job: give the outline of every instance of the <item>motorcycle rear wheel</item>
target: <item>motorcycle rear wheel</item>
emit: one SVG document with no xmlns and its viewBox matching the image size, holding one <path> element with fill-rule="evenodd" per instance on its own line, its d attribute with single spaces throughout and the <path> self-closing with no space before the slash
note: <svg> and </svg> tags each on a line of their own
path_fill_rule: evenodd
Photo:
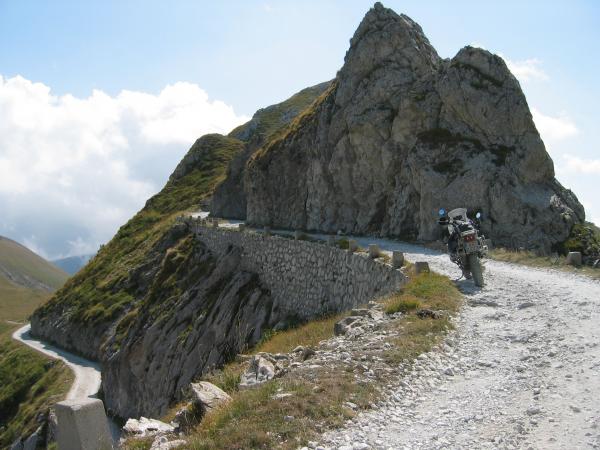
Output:
<svg viewBox="0 0 600 450">
<path fill-rule="evenodd" d="M 474 282 L 476 286 L 480 287 L 484 287 L 483 273 L 481 263 L 477 254 L 472 254 L 468 255 L 469 265 Z"/>
</svg>

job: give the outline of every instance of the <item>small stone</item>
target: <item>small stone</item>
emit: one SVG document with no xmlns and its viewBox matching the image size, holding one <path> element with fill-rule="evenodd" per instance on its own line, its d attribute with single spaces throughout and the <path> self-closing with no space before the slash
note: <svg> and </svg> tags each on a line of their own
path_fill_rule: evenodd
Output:
<svg viewBox="0 0 600 450">
<path fill-rule="evenodd" d="M 541 409 L 538 407 L 531 407 L 526 410 L 527 415 L 532 416 L 537 415 L 541 413 Z"/>
<path fill-rule="evenodd" d="M 295 417 L 290 415 L 286 415 L 285 417 L 284 415 L 284 421 L 289 422 L 293 421 L 295 418 Z"/>
<path fill-rule="evenodd" d="M 573 405 L 569 405 L 569 407 L 573 412 L 577 413 L 581 412 L 581 409 L 577 406 Z"/>
<path fill-rule="evenodd" d="M 449 367 L 442 372 L 446 375 L 449 376 L 454 376 L 455 374 L 453 369 Z"/>
</svg>

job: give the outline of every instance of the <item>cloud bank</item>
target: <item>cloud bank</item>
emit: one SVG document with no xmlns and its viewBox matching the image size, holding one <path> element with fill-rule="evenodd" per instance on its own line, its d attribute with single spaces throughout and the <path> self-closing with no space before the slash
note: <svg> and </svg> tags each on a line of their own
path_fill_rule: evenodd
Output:
<svg viewBox="0 0 600 450">
<path fill-rule="evenodd" d="M 77 98 L 71 95 L 55 96 L 47 85 L 30 81 L 20 76 L 5 78 L 0 75 L 0 234 L 16 239 L 45 256 L 53 258 L 94 252 L 100 244 L 106 242 L 123 223 L 142 207 L 147 198 L 159 190 L 186 151 L 199 136 L 213 132 L 226 133 L 249 118 L 235 114 L 232 107 L 220 101 L 209 99 L 208 94 L 194 83 L 179 82 L 166 86 L 158 95 L 124 90 L 114 97 L 95 89 L 88 98 Z"/>
</svg>

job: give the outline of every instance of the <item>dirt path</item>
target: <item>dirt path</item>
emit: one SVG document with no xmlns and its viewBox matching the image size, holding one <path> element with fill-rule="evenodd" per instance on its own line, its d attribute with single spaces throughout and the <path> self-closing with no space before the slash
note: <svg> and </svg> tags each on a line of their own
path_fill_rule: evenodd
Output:
<svg viewBox="0 0 600 450">
<path fill-rule="evenodd" d="M 322 446 L 346 449 L 485 448 L 520 448 L 551 449 L 600 448 L 600 282 L 568 273 L 538 269 L 487 260 L 485 273 L 486 285 L 483 289 L 475 288 L 470 281 L 458 281 L 467 302 L 456 322 L 457 327 L 442 348 L 421 357 L 390 399 L 379 408 L 358 416 L 343 429 L 323 436 Z M 359 245 L 377 242 L 385 250 L 402 249 L 410 261 L 427 260 L 433 269 L 454 278 L 460 277 L 460 271 L 446 256 L 421 247 L 384 240 L 358 238 Z"/>
<path fill-rule="evenodd" d="M 28 324 L 16 330 L 13 334 L 14 339 L 40 352 L 53 358 L 62 360 L 73 371 L 75 378 L 70 390 L 66 398 L 69 400 L 94 396 L 99 392 L 101 381 L 100 365 L 96 363 L 75 355 L 52 345 L 45 343 L 30 336 L 30 325 Z"/>
</svg>

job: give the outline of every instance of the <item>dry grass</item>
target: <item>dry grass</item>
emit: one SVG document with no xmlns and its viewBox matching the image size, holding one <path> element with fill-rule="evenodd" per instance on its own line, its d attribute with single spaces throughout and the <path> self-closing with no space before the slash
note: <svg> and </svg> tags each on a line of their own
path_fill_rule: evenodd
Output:
<svg viewBox="0 0 600 450">
<path fill-rule="evenodd" d="M 406 317 L 395 325 L 401 329 L 401 336 L 390 341 L 394 346 L 384 354 L 386 359 L 390 364 L 397 364 L 413 359 L 420 354 L 428 351 L 442 339 L 445 332 L 453 327 L 450 317 L 460 309 L 462 296 L 456 287 L 448 278 L 433 272 L 415 275 L 412 268 L 410 280 L 399 293 L 388 298 L 385 302 L 386 312 L 391 313 L 399 311 L 405 313 Z M 443 316 L 437 319 L 420 319 L 415 313 L 420 307 L 442 312 Z"/>
<path fill-rule="evenodd" d="M 349 400 L 365 409 L 376 397 L 377 393 L 373 385 L 355 383 L 353 373 L 322 372 L 316 377 L 315 383 L 300 379 L 285 378 L 264 384 L 256 388 L 239 392 L 228 406 L 208 415 L 198 427 L 188 445 L 190 449 L 201 450 L 216 449 L 269 449 L 274 448 L 295 449 L 316 437 L 319 432 L 341 425 L 355 413 L 342 405 Z M 273 399 L 273 395 L 279 392 L 283 392 L 293 394 L 282 400 Z"/>
<path fill-rule="evenodd" d="M 313 321 L 284 331 L 272 333 L 269 337 L 256 347 L 256 352 L 280 353 L 289 353 L 295 348 L 300 345 L 312 347 L 316 347 L 321 341 L 332 337 L 335 323 L 345 316 L 345 314 L 340 314 L 331 316 Z"/>
<path fill-rule="evenodd" d="M 532 267 L 543 268 L 550 268 L 573 273 L 582 274 L 596 279 L 600 279 L 600 269 L 596 269 L 586 266 L 579 267 L 579 268 L 566 264 L 566 257 L 562 256 L 537 256 L 534 252 L 528 251 L 509 250 L 502 248 L 496 248 L 489 252 L 488 257 L 494 260 L 524 265 Z"/>
</svg>

